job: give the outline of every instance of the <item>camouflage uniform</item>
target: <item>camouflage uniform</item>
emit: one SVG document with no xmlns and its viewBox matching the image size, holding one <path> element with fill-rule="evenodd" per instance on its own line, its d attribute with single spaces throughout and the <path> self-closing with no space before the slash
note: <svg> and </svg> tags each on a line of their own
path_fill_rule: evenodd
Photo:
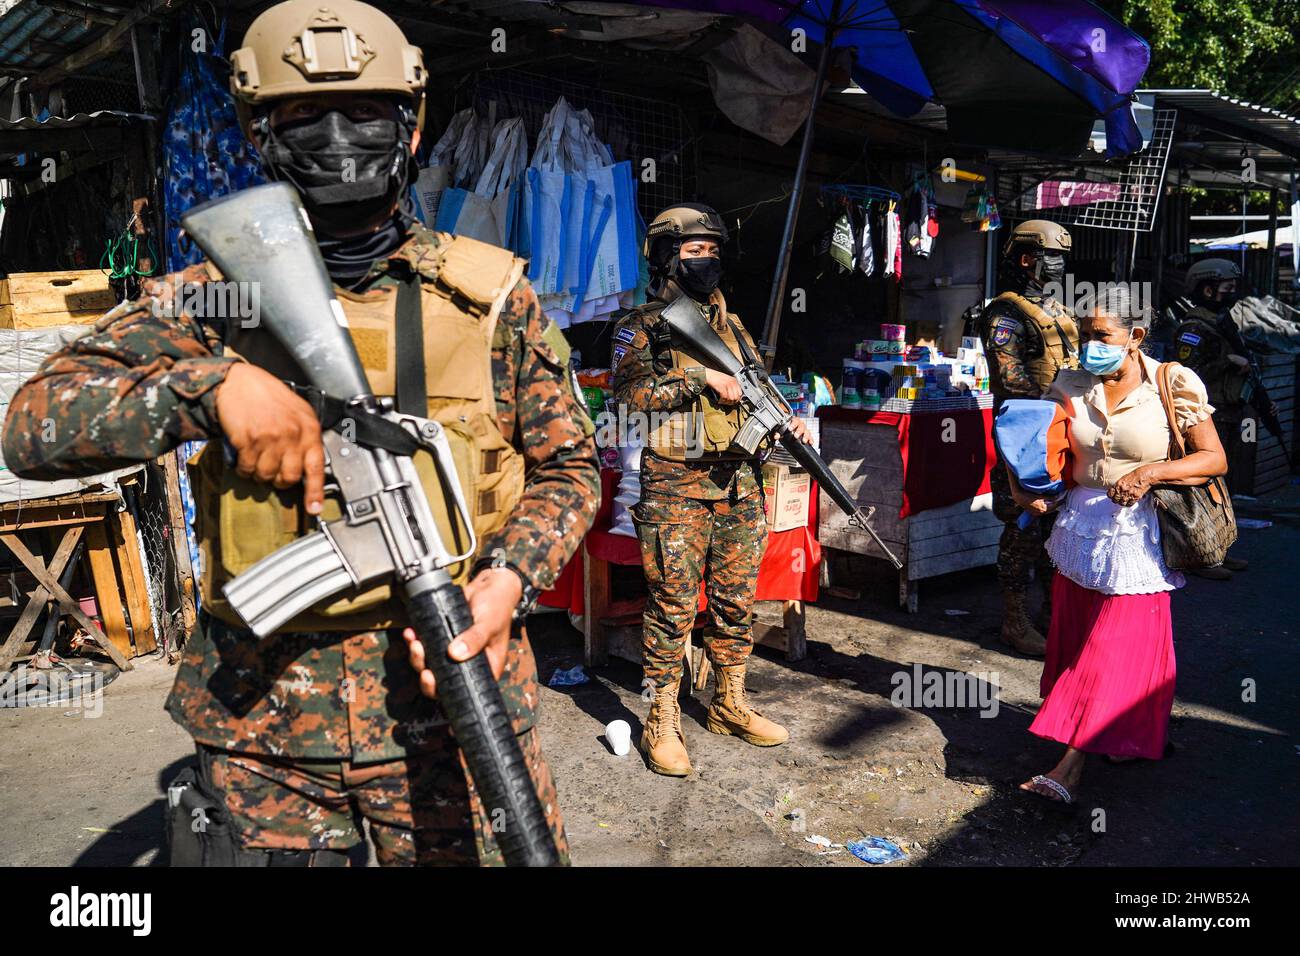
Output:
<svg viewBox="0 0 1300 956">
<path fill-rule="evenodd" d="M 1248 416 L 1247 406 L 1241 398 L 1249 378 L 1249 370 L 1229 361 L 1229 355 L 1240 354 L 1219 327 L 1218 315 L 1203 306 L 1197 306 L 1188 311 L 1175 335 L 1175 359 L 1195 371 L 1205 384 L 1211 405 L 1215 408 L 1213 420 L 1230 466 L 1238 462 L 1242 440 L 1242 423 Z M 1233 479 L 1239 475 L 1231 467 L 1227 479 L 1230 490 L 1235 493 L 1239 491 Z"/>
<path fill-rule="evenodd" d="M 1056 301 L 1028 292 L 1022 297 L 1044 311 L 1048 327 L 1022 309 L 1012 296 L 1000 296 L 984 311 L 982 334 L 990 370 L 990 387 L 997 405 L 1007 398 L 1041 398 L 1054 379 L 1058 368 L 1068 365 L 1079 344 L 1073 322 Z M 1022 530 L 1017 523 L 1021 512 L 1012 495 L 1005 465 L 1000 457 L 989 475 L 995 515 L 1004 523 L 997 564 L 999 583 L 1004 592 L 1025 593 L 1035 567 L 1040 581 L 1051 581 L 1052 566 L 1043 546 L 1055 520 L 1055 512 L 1040 518 Z M 1055 326 L 1059 322 L 1074 352 L 1061 346 L 1062 337 Z"/>
<path fill-rule="evenodd" d="M 284 849 L 346 848 L 360 842 L 357 817 L 370 819 L 381 862 L 499 862 L 501 858 L 438 703 L 421 695 L 398 627 L 387 631 L 282 633 L 262 639 L 203 613 L 201 628 L 188 643 L 166 709 L 195 739 L 249 848 Z M 112 310 L 86 335 L 50 357 L 12 401 L 3 433 L 5 461 L 23 477 L 46 479 L 98 473 L 160 456 L 183 441 L 219 437 L 214 393 L 231 365 L 217 330 L 171 308 L 176 282 L 207 282 L 206 268 L 196 265 L 177 276 L 146 282 L 143 298 Z M 527 280 L 520 280 L 498 318 L 491 348 L 498 427 L 527 463 L 523 496 L 503 530 L 479 544 L 481 553 L 499 551 L 539 589 L 550 588 L 588 529 L 598 504 L 599 482 L 591 423 L 573 393 L 565 361 L 554 349 L 555 334 Z M 516 627 L 499 684 L 563 855 L 567 850 L 553 783 L 540 751 L 535 728 L 538 693 L 536 665 L 525 633 Z M 431 283 L 430 252 L 448 237 L 414 226 L 404 246 L 375 264 L 362 288 L 377 288 L 412 268 Z M 54 419 L 57 441 L 41 442 L 41 423 Z"/>
<path fill-rule="evenodd" d="M 658 688 L 681 678 L 684 647 L 696 617 L 702 578 L 708 601 L 708 618 L 703 637 L 709 659 L 716 667 L 744 664 L 752 648 L 752 611 L 756 582 L 767 536 L 760 470 L 757 460 L 731 456 L 672 462 L 645 450 L 641 463 L 641 499 L 632 511 L 638 530 L 648 591 L 643 623 L 643 669 Z M 666 303 L 657 299 L 624 317 L 615 328 L 612 362 L 616 400 L 628 410 L 649 414 L 669 412 L 689 406 L 706 388 L 704 367 L 673 367 L 667 337 L 659 333 L 659 313 Z M 719 329 L 726 303 L 710 306 L 712 323 Z"/>
</svg>

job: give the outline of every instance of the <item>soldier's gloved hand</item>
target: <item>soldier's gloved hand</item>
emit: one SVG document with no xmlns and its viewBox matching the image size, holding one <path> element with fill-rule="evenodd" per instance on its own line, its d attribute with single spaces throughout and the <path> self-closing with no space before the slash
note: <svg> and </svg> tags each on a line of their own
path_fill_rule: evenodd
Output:
<svg viewBox="0 0 1300 956">
<path fill-rule="evenodd" d="M 236 471 L 243 477 L 270 483 L 279 488 L 288 488 L 303 482 L 305 506 L 309 514 L 319 514 L 323 507 L 325 455 L 321 440 L 320 424 L 311 406 L 271 373 L 249 363 L 237 362 L 229 370 L 222 384 L 217 387 L 215 401 L 220 428 L 237 454 Z"/>
<path fill-rule="evenodd" d="M 1236 354 L 1230 354 L 1226 357 L 1233 365 L 1243 369 L 1249 368 L 1249 359 L 1244 356 Z"/>
<path fill-rule="evenodd" d="M 805 444 L 812 445 L 812 438 L 807 427 L 803 421 L 796 417 L 791 420 L 787 427 L 788 432 L 793 435 Z"/>
<path fill-rule="evenodd" d="M 504 669 L 514 613 L 522 597 L 522 584 L 518 576 L 508 568 L 495 569 L 486 568 L 465 586 L 464 592 L 475 623 L 453 641 L 449 649 L 449 656 L 455 661 L 466 661 L 482 650 L 486 653 L 494 677 L 499 679 Z M 418 673 L 421 692 L 428 697 L 436 697 L 436 683 L 433 672 L 426 667 L 425 651 L 414 630 L 406 627 L 402 635 L 407 642 L 409 663 Z"/>
<path fill-rule="evenodd" d="M 739 381 L 733 376 L 711 369 L 705 369 L 707 386 L 714 390 L 722 404 L 738 404 L 742 397 L 742 390 Z"/>
</svg>

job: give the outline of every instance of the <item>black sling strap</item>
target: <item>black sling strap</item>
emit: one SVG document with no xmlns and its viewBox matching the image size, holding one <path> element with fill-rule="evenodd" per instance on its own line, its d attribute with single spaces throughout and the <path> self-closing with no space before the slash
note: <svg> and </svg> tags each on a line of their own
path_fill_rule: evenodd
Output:
<svg viewBox="0 0 1300 956">
<path fill-rule="evenodd" d="M 395 320 L 396 346 L 396 406 L 401 413 L 426 419 L 428 412 L 423 326 L 419 274 L 412 269 L 406 280 L 398 286 Z"/>
</svg>

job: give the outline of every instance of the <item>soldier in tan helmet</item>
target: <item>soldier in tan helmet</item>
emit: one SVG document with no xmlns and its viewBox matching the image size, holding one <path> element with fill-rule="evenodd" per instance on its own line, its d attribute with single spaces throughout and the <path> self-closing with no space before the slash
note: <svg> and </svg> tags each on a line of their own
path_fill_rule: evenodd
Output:
<svg viewBox="0 0 1300 956">
<path fill-rule="evenodd" d="M 277 378 L 238 357 L 225 317 L 174 310 L 172 289 L 219 278 L 205 263 L 146 285 L 143 299 L 117 307 L 91 334 L 52 356 L 12 401 L 4 433 L 4 461 L 20 475 L 45 478 L 98 473 L 159 456 L 186 440 L 211 439 L 191 465 L 203 566 L 200 626 L 188 643 L 166 709 L 196 739 L 198 769 L 176 784 L 171 833 L 173 863 L 240 866 L 343 865 L 368 835 L 381 865 L 501 863 L 491 808 L 479 803 L 436 697 L 437 689 L 401 607 L 384 588 L 316 607 L 262 641 L 249 632 L 221 595 L 222 584 L 338 507 L 324 495 L 320 425 L 311 407 Z M 372 389 L 409 413 L 442 422 L 463 471 L 480 550 L 459 574 L 475 622 L 449 649 L 457 660 L 487 653 L 563 859 L 567 850 L 553 778 L 542 755 L 537 727 L 538 671 L 521 622 L 541 590 L 550 587 L 581 541 L 598 507 L 599 485 L 592 426 L 570 383 L 567 348 L 510 251 L 419 227 L 404 211 L 426 81 L 420 53 L 382 11 L 354 0 L 288 0 L 258 15 L 233 61 L 232 85 L 244 123 L 270 177 L 291 183 L 301 194 Z M 35 441 L 45 417 L 58 419 L 59 444 Z"/>
<path fill-rule="evenodd" d="M 643 624 L 643 683 L 653 695 L 640 744 L 652 772 L 683 778 L 691 773 L 679 701 L 685 642 L 695 621 L 701 585 L 706 589 L 708 622 L 702 636 L 718 684 L 705 721 L 707 730 L 763 747 L 780 745 L 789 738 L 786 729 L 757 711 L 746 696 L 746 664 L 753 645 L 751 608 L 767 533 L 758 460 L 731 447 L 744 419 L 739 382 L 732 376 L 706 367 L 677 342 L 660 316 L 666 306 L 683 296 L 692 301 L 732 351 L 742 355 L 735 336 L 747 334 L 738 317 L 729 313 L 718 284 L 721 277 L 720 251 L 728 232 L 716 211 L 705 205 L 684 203 L 661 212 L 648 226 L 644 252 L 651 272 L 650 300 L 621 319 L 615 329 L 611 361 L 616 398 L 626 411 L 643 415 L 651 422 L 640 469 L 641 497 L 632 512 L 640 541 L 648 592 Z M 797 420 L 791 431 L 807 442 L 807 432 Z"/>
<path fill-rule="evenodd" d="M 1062 368 L 1076 368 L 1080 336 L 1072 316 L 1048 292 L 1063 279 L 1072 237 L 1060 224 L 1043 220 L 1031 220 L 1015 226 L 1003 248 L 1000 278 L 1004 291 L 984 309 L 980 334 L 987 354 L 991 388 L 997 405 L 1007 398 L 1041 398 Z M 999 461 L 990 474 L 996 516 L 1005 524 L 999 543 L 998 574 L 1003 601 L 1001 640 L 1025 655 L 1041 657 L 1045 654 L 1044 632 L 1050 620 L 1052 567 L 1042 547 L 1055 516 L 1050 514 L 1021 529 L 1017 523 L 1022 511 L 1013 499 L 1005 466 Z M 1030 622 L 1026 606 L 1029 581 L 1036 574 L 1044 601 L 1038 629 Z"/>
</svg>

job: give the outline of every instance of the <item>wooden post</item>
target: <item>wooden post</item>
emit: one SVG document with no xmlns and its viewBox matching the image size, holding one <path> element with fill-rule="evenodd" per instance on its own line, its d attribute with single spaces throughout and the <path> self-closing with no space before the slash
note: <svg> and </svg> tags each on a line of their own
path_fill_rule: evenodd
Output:
<svg viewBox="0 0 1300 956">
<path fill-rule="evenodd" d="M 148 653 L 157 649 L 157 642 L 154 630 L 148 590 L 148 581 L 144 571 L 135 521 L 129 510 L 123 510 L 110 517 L 110 527 L 120 572 L 121 592 L 124 597 L 135 645 L 135 654 Z"/>
<path fill-rule="evenodd" d="M 165 454 L 158 459 L 163 469 L 165 482 L 164 495 L 167 511 L 169 538 L 175 563 L 177 583 L 181 600 L 184 637 L 188 639 L 196 624 L 195 592 L 196 588 L 188 541 L 183 505 L 183 498 L 179 481 L 179 452 L 173 451 Z"/>
<path fill-rule="evenodd" d="M 108 539 L 104 522 L 100 521 L 90 525 L 87 530 L 87 550 L 97 602 L 107 639 L 124 657 L 129 658 L 133 653 L 113 558 L 113 549 Z"/>
<path fill-rule="evenodd" d="M 593 556 L 584 545 L 582 554 L 583 562 L 584 607 L 583 625 L 584 641 L 584 659 L 587 667 L 600 667 L 608 664 L 608 644 L 605 629 L 600 620 L 609 604 L 610 588 L 608 563 Z"/>
</svg>

